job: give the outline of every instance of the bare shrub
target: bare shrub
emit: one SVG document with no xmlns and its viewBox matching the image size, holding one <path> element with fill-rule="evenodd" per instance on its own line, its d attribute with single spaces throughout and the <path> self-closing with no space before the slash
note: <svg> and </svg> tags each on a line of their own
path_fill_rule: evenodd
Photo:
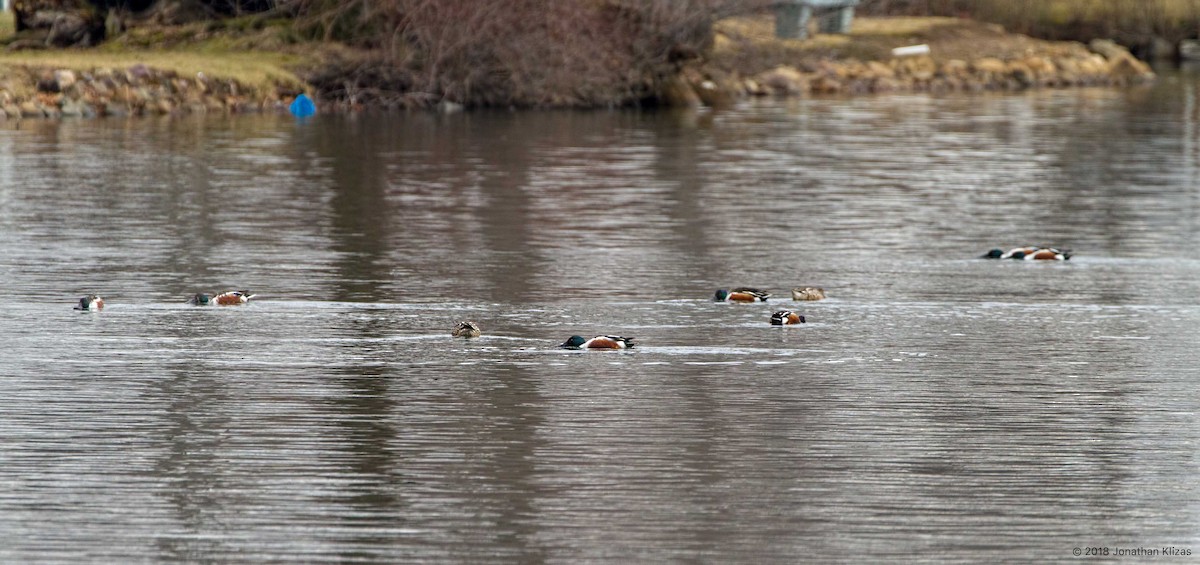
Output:
<svg viewBox="0 0 1200 565">
<path fill-rule="evenodd" d="M 712 22 L 728 15 L 762 7 L 766 0 L 352 0 L 292 0 L 291 6 L 313 35 L 377 49 L 386 63 L 406 70 L 413 79 L 412 89 L 433 99 L 446 99 L 472 105 L 562 106 L 567 105 L 617 105 L 652 96 L 659 83 L 689 60 L 700 57 L 712 44 Z"/>
</svg>

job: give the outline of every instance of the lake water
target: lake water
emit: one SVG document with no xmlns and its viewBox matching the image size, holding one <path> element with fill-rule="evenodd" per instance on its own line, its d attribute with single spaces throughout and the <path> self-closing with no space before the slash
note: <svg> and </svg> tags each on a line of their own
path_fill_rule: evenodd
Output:
<svg viewBox="0 0 1200 565">
<path fill-rule="evenodd" d="M 630 111 L 322 116 L 300 123 L 283 115 L 0 123 L 0 562 L 688 562 L 1067 561 L 1075 548 L 1179 548 L 1192 557 L 1157 557 L 1155 562 L 1188 561 L 1200 552 L 1200 102 L 1197 76 L 1167 73 L 1153 87 L 960 96 L 917 95 L 748 102 L 728 111 L 688 113 Z M 1067 246 L 1077 254 L 1068 262 L 987 261 L 980 253 L 1027 243 Z M 636 336 L 637 348 L 621 352 L 559 350 L 566 337 L 605 333 Z M 233 289 L 258 293 L 246 307 L 196 308 L 183 303 L 194 293 Z M 764 304 L 714 304 L 713 291 L 742 284 L 770 289 L 776 296 Z M 767 318 L 780 308 L 796 309 L 809 319 L 803 327 L 771 327 Z M 478 321 L 485 336 L 467 341 L 448 335 L 461 318 Z M 790 287 L 824 286 L 824 302 L 792 302 Z M 107 300 L 102 312 L 76 312 L 71 305 L 93 291 Z"/>
</svg>

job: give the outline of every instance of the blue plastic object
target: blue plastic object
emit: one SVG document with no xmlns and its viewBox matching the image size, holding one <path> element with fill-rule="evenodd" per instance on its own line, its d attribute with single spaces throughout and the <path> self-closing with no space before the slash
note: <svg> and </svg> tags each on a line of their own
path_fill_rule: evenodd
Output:
<svg viewBox="0 0 1200 565">
<path fill-rule="evenodd" d="M 301 93 L 294 100 L 289 107 L 289 111 L 296 117 L 307 117 L 316 113 L 316 107 L 312 100 L 305 94 Z"/>
</svg>

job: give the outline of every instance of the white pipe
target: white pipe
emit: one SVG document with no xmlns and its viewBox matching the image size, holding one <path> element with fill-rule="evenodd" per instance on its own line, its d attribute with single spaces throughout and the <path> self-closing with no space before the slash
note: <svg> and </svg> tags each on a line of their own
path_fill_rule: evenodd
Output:
<svg viewBox="0 0 1200 565">
<path fill-rule="evenodd" d="M 892 57 L 899 57 L 921 55 L 926 55 L 930 53 L 930 47 L 926 44 L 919 44 L 910 46 L 900 47 L 892 49 Z"/>
</svg>

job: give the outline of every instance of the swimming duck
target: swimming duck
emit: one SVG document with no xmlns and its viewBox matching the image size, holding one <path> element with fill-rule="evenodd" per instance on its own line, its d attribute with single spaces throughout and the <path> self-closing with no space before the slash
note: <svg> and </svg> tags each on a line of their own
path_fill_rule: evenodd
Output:
<svg viewBox="0 0 1200 565">
<path fill-rule="evenodd" d="M 791 290 L 793 300 L 802 301 L 811 301 L 820 300 L 826 298 L 825 292 L 822 288 L 812 287 L 804 287 L 802 288 L 795 288 Z"/>
<path fill-rule="evenodd" d="M 609 335 L 596 336 L 590 339 L 586 339 L 578 335 L 573 335 L 559 347 L 574 349 L 621 349 L 634 347 L 633 338 Z"/>
<path fill-rule="evenodd" d="M 714 300 L 720 302 L 728 301 L 733 302 L 765 302 L 772 294 L 758 289 L 747 287 L 739 287 L 728 290 L 720 289 L 715 292 Z"/>
<path fill-rule="evenodd" d="M 248 291 L 230 291 L 218 294 L 214 296 L 206 293 L 197 293 L 188 300 L 188 304 L 196 306 L 223 305 L 236 305 L 245 303 L 254 296 Z"/>
<path fill-rule="evenodd" d="M 1071 254 L 1071 250 L 1061 250 L 1050 247 L 1027 246 L 1012 249 L 1006 252 L 1000 249 L 993 249 L 983 256 L 984 258 L 997 259 L 1038 260 L 1069 260 Z"/>
<path fill-rule="evenodd" d="M 782 310 L 773 313 L 770 319 L 771 325 L 784 325 L 801 324 L 806 322 L 805 317 L 794 312 L 786 310 Z"/>
<path fill-rule="evenodd" d="M 1017 253 L 1031 253 L 1037 250 L 1039 248 L 1032 246 L 1027 246 L 1010 249 L 1008 252 L 998 248 L 992 249 L 981 257 L 983 258 L 994 259 L 1006 259 L 1013 258 L 1013 255 Z"/>
<path fill-rule="evenodd" d="M 471 321 L 460 321 L 452 332 L 452 337 L 461 337 L 472 338 L 481 336 L 481 330 L 475 322 Z"/>
<path fill-rule="evenodd" d="M 236 306 L 251 300 L 254 295 L 250 294 L 250 290 L 229 290 L 228 293 L 222 293 L 215 296 L 210 296 L 208 301 L 198 306 L 205 306 L 214 303 L 218 306 Z M 192 297 L 193 301 L 198 296 L 209 296 L 205 294 L 199 294 Z"/>
<path fill-rule="evenodd" d="M 75 310 L 101 310 L 104 306 L 104 302 L 102 298 L 94 293 L 80 299 L 77 305 L 73 306 Z"/>
<path fill-rule="evenodd" d="M 1062 261 L 1069 260 L 1071 256 L 1071 250 L 1060 250 L 1053 248 L 1040 248 L 1029 251 L 1018 251 L 1014 253 L 1011 258 L 1021 260 L 1057 260 Z"/>
</svg>

